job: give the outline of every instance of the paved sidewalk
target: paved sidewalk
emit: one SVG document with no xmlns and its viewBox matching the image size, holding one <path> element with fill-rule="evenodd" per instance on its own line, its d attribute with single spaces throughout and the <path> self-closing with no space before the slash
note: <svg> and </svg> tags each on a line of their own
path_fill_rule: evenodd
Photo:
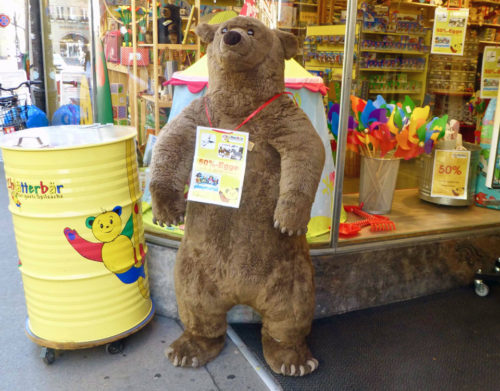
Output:
<svg viewBox="0 0 500 391">
<path fill-rule="evenodd" d="M 143 329 L 127 339 L 123 354 L 110 355 L 105 352 L 104 346 L 88 349 L 57 352 L 56 361 L 51 365 L 45 365 L 40 356 L 40 347 L 28 339 L 24 332 L 26 310 L 21 275 L 18 269 L 18 260 L 11 216 L 7 208 L 8 200 L 3 163 L 0 161 L 0 247 L 2 254 L 0 261 L 0 323 L 2 327 L 0 333 L 0 391 L 66 391 L 125 390 L 138 391 L 144 390 L 181 391 L 263 391 L 268 389 L 248 362 L 228 337 L 222 354 L 207 365 L 199 369 L 185 369 L 173 367 L 163 354 L 165 348 L 182 333 L 182 329 L 176 321 L 158 315 Z"/>
</svg>

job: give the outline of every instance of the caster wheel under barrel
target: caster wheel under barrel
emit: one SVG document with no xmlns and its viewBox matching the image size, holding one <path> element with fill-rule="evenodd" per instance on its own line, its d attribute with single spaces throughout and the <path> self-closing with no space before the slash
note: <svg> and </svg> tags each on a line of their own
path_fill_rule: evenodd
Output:
<svg viewBox="0 0 500 391">
<path fill-rule="evenodd" d="M 120 340 L 116 341 L 106 344 L 106 352 L 109 354 L 113 355 L 122 353 L 124 349 L 124 342 L 123 340 Z"/>
<path fill-rule="evenodd" d="M 55 361 L 55 350 L 51 348 L 43 347 L 41 351 L 40 356 L 45 364 L 50 365 Z"/>
<path fill-rule="evenodd" d="M 478 280 L 478 279 L 474 281 L 475 292 L 478 296 L 483 297 L 487 296 L 489 293 L 489 286 L 485 284 L 482 280 Z"/>
</svg>

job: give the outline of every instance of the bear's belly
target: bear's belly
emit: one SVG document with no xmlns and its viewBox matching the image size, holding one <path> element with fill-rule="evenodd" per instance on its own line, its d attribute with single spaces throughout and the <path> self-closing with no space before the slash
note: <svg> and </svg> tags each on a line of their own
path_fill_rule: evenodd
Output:
<svg viewBox="0 0 500 391">
<path fill-rule="evenodd" d="M 134 265 L 135 262 L 133 245 L 130 239 L 123 235 L 121 235 L 111 242 L 103 244 L 102 253 L 103 262 L 108 269 L 109 270 L 114 273 L 122 273 L 124 272 Z"/>
</svg>

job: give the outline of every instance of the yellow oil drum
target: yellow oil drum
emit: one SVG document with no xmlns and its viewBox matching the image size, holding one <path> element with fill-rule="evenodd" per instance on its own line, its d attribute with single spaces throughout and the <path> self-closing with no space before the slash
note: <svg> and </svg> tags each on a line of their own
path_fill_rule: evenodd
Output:
<svg viewBox="0 0 500 391">
<path fill-rule="evenodd" d="M 141 196 L 135 148 L 135 130 L 130 127 L 107 125 L 90 126 L 65 126 L 28 129 L 3 137 L 2 146 L 6 179 L 10 201 L 9 208 L 12 215 L 28 315 L 26 326 L 27 335 L 38 344 L 51 348 L 72 349 L 94 346 L 115 341 L 135 332 L 148 323 L 154 314 L 154 307 L 149 295 L 149 284 L 145 254 L 147 250 L 142 223 Z"/>
</svg>

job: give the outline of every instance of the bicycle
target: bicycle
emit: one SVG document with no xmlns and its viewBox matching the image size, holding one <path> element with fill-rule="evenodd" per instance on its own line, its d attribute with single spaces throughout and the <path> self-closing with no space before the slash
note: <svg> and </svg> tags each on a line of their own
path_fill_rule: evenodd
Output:
<svg viewBox="0 0 500 391">
<path fill-rule="evenodd" d="M 0 95 L 0 126 L 1 133 L 6 134 L 28 128 L 27 123 L 30 117 L 30 108 L 35 106 L 29 105 L 28 96 L 23 97 L 16 91 L 25 85 L 28 89 L 28 94 L 31 94 L 31 86 L 34 85 L 41 84 L 41 81 L 28 81 L 21 82 L 18 86 L 10 88 L 4 88 L 0 83 L 0 94 L 3 91 L 10 93 L 10 95 L 2 96 Z"/>
</svg>

